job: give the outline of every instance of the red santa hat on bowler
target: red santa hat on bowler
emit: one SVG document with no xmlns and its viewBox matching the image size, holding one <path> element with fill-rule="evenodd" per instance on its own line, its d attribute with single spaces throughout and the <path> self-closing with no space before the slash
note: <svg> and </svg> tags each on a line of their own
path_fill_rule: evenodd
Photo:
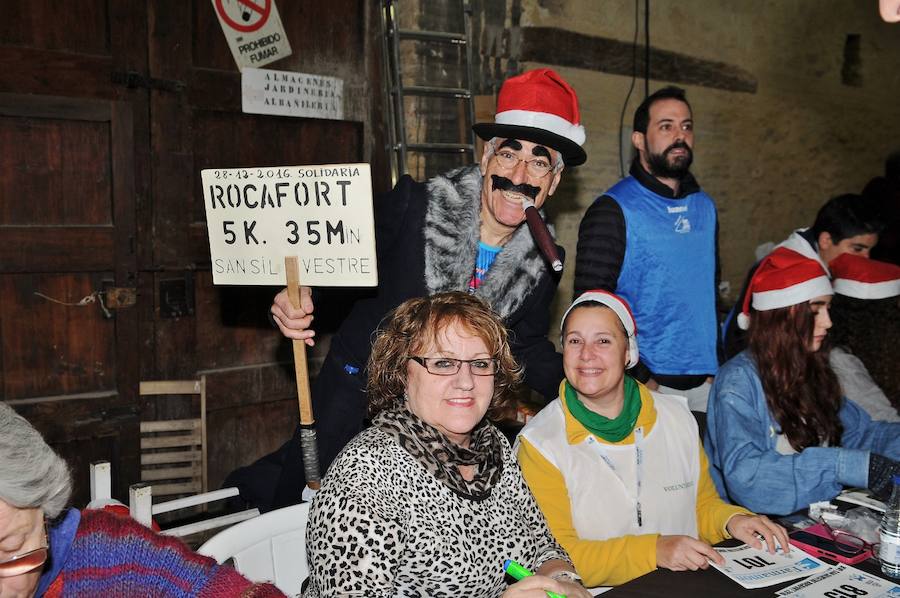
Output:
<svg viewBox="0 0 900 598">
<path fill-rule="evenodd" d="M 629 305 L 626 300 L 612 293 L 602 290 L 591 290 L 583 293 L 568 307 L 561 320 L 560 329 L 564 330 L 566 320 L 570 312 L 577 306 L 586 302 L 592 302 L 599 303 L 608 307 L 614 312 L 624 326 L 628 339 L 629 361 L 624 365 L 626 369 L 635 366 L 639 359 L 639 352 L 636 338 L 637 330 L 635 321 Z M 565 340 L 561 338 L 561 344 Z"/>
<path fill-rule="evenodd" d="M 869 259 L 855 254 L 843 253 L 829 263 L 833 278 L 834 293 L 859 299 L 881 299 L 900 295 L 900 266 L 893 264 Z"/>
<path fill-rule="evenodd" d="M 498 98 L 497 112 L 494 123 L 478 123 L 473 126 L 474 132 L 486 141 L 496 137 L 507 139 L 520 139 L 547 146 L 560 152 L 567 166 L 576 166 L 586 162 L 586 154 L 582 147 L 586 137 L 584 128 L 581 124 L 576 91 L 558 74 L 550 68 L 541 68 L 507 79 L 501 87 Z"/>
<path fill-rule="evenodd" d="M 834 294 L 827 274 L 820 263 L 797 252 L 783 247 L 778 247 L 762 260 L 751 280 L 741 313 L 737 317 L 738 326 L 745 331 L 749 328 L 751 306 L 758 311 L 773 310 L 806 302 L 817 297 Z"/>
</svg>

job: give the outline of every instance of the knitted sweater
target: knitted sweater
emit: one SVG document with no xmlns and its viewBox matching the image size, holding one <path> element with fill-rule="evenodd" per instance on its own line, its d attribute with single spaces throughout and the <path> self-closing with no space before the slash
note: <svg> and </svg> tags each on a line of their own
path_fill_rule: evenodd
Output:
<svg viewBox="0 0 900 598">
<path fill-rule="evenodd" d="M 284 597 L 283 593 L 270 584 L 254 584 L 230 567 L 218 564 L 212 559 L 193 552 L 178 539 L 159 535 L 133 520 L 103 511 L 87 510 L 80 512 L 71 508 L 60 523 L 50 529 L 51 557 L 46 566 L 37 593 L 47 598 L 92 597 L 102 596 L 106 598 L 120 597 L 242 597 L 255 598 Z"/>
</svg>

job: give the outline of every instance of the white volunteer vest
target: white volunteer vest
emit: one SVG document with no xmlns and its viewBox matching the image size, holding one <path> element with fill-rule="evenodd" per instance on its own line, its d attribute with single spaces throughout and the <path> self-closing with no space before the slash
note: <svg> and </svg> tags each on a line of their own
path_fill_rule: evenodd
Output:
<svg viewBox="0 0 900 598">
<path fill-rule="evenodd" d="M 697 425 L 683 397 L 652 393 L 657 411 L 657 422 L 639 443 L 642 462 L 638 468 L 636 444 L 613 446 L 598 442 L 591 436 L 577 445 L 569 445 L 566 436 L 564 414 L 560 399 L 555 400 L 530 421 L 521 433 L 564 477 L 571 507 L 573 526 L 581 539 L 602 540 L 628 535 L 655 533 L 667 535 L 686 535 L 697 538 L 696 506 L 697 486 L 700 477 L 699 464 L 700 445 Z M 640 469 L 641 486 L 638 492 L 638 469 Z M 638 509 L 641 521 L 638 526 Z"/>
</svg>

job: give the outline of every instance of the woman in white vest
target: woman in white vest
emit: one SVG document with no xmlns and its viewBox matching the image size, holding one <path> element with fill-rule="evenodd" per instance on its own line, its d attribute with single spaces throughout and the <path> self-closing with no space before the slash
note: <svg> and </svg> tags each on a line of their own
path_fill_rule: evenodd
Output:
<svg viewBox="0 0 900 598">
<path fill-rule="evenodd" d="M 525 478 L 558 541 L 566 549 L 587 586 L 618 585 L 660 567 L 677 571 L 707 568 L 710 561 L 724 562 L 710 546 L 731 536 L 761 549 L 761 537 L 772 552 L 775 537 L 782 546 L 787 546 L 786 530 L 766 518 L 720 500 L 710 476 L 695 421 L 683 397 L 655 393 L 624 373 L 639 360 L 635 324 L 626 301 L 602 290 L 583 293 L 564 314 L 561 327 L 565 376 L 557 398 L 527 424 L 517 440 L 518 459 Z"/>
</svg>

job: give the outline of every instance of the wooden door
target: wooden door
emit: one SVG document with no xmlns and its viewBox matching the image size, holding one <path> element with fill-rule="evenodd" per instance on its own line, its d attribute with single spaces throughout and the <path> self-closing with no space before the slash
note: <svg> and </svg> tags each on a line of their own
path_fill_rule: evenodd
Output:
<svg viewBox="0 0 900 598">
<path fill-rule="evenodd" d="M 142 261 L 153 278 L 147 291 L 159 298 L 156 312 L 145 316 L 152 326 L 145 336 L 153 345 L 154 373 L 165 378 L 180 378 L 203 374 L 207 378 L 209 485 L 216 488 L 230 470 L 263 456 L 287 440 L 299 420 L 290 347 L 268 320 L 268 311 L 278 287 L 214 287 L 212 281 L 200 174 L 201 169 L 369 161 L 374 153 L 384 165 L 383 152 L 373 151 L 382 119 L 372 100 L 380 96 L 378 25 L 378 3 L 360 0 L 275 1 L 293 54 L 263 68 L 342 78 L 344 87 L 344 121 L 247 114 L 241 109 L 241 77 L 209 0 L 160 0 L 148 4 L 150 76 L 153 80 L 178 82 L 181 90 L 175 93 L 160 89 L 150 90 L 152 187 L 152 241 L 142 244 Z M 193 308 L 177 316 L 165 316 L 162 288 L 179 281 L 189 292 Z"/>
<path fill-rule="evenodd" d="M 344 121 L 250 115 L 241 113 L 240 76 L 209 0 L 81 0 L 67 4 L 52 0 L 5 0 L 2 7 L 11 18 L 0 20 L 0 398 L 28 417 L 71 464 L 76 482 L 75 504 L 82 507 L 88 499 L 88 462 L 104 458 L 113 461 L 114 497 L 127 498 L 127 485 L 138 481 L 138 419 L 168 415 L 138 398 L 139 381 L 194 378 L 205 373 L 208 379 L 210 484 L 215 487 L 230 469 L 253 460 L 285 441 L 296 422 L 296 402 L 289 347 L 266 319 L 274 288 L 219 288 L 212 286 L 199 172 L 202 168 L 372 161 L 376 189 L 383 190 L 388 177 L 381 135 L 378 3 L 361 0 L 275 1 L 294 54 L 265 68 L 339 77 L 344 80 Z"/>
<path fill-rule="evenodd" d="M 0 397 L 26 416 L 70 463 L 76 487 L 73 503 L 82 507 L 89 498 L 88 464 L 95 459 L 113 459 L 114 494 L 127 497 L 127 485 L 137 470 L 137 392 L 139 353 L 137 311 L 132 307 L 137 279 L 135 207 L 144 188 L 144 172 L 137 159 L 140 147 L 146 144 L 146 97 L 115 82 L 114 72 L 146 72 L 146 45 L 132 43 L 146 36 L 145 15 L 134 4 L 100 0 L 60 3 L 53 0 L 11 0 L 4 3 L 4 12 L 12 17 L 0 22 L 0 107 Z"/>
</svg>

